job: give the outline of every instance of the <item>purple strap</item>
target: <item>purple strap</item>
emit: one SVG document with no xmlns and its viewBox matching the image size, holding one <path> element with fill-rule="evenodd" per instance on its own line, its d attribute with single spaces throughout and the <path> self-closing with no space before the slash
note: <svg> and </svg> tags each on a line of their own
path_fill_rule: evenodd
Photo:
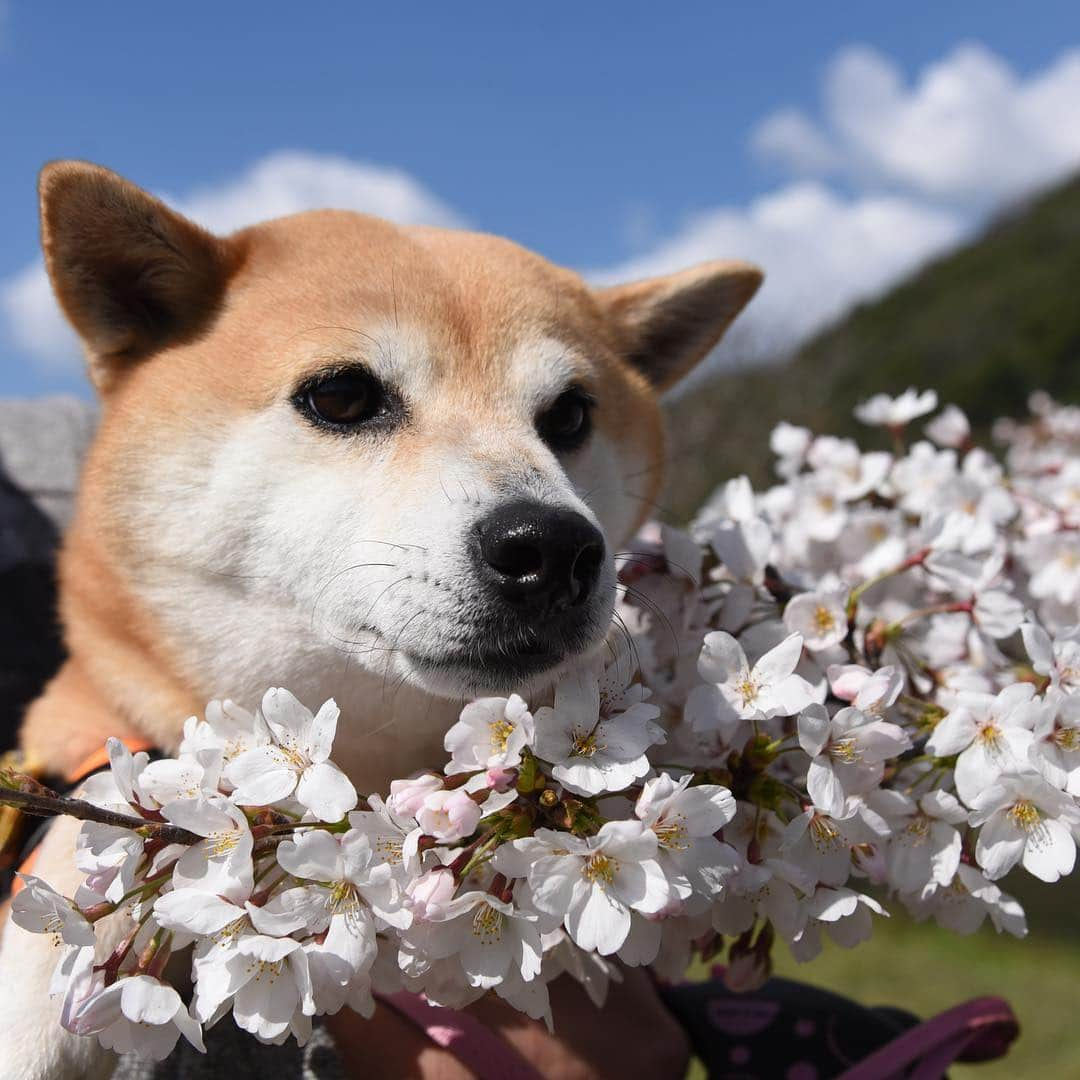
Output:
<svg viewBox="0 0 1080 1080">
<path fill-rule="evenodd" d="M 379 1001 L 391 1007 L 426 1033 L 433 1042 L 446 1049 L 483 1080 L 541 1080 L 541 1074 L 507 1042 L 476 1018 L 464 1012 L 430 1004 L 423 996 L 403 991 L 389 996 L 377 995 Z"/>
<path fill-rule="evenodd" d="M 946 1011 L 904 1033 L 843 1073 L 838 1080 L 899 1080 L 911 1066 L 916 1066 L 907 1080 L 940 1080 L 948 1066 L 959 1059 L 985 1060 L 1001 1056 L 1019 1033 L 1019 1025 L 1008 1003 L 996 996 L 975 999 Z"/>
</svg>

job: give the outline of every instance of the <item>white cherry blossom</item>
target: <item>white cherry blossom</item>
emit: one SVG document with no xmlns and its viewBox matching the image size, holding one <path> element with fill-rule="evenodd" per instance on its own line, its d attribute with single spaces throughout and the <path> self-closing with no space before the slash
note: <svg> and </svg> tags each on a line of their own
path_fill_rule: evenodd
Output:
<svg viewBox="0 0 1080 1080">
<path fill-rule="evenodd" d="M 802 652 L 802 635 L 792 634 L 766 653 L 752 667 L 738 641 L 726 632 L 718 631 L 706 635 L 698 664 L 700 676 L 716 690 L 708 695 L 707 706 L 703 700 L 695 714 L 694 726 L 700 728 L 719 727 L 726 722 L 795 714 L 815 700 L 812 689 L 806 680 L 794 673 Z"/>
<path fill-rule="evenodd" d="M 737 857 L 731 847 L 716 840 L 715 835 L 734 818 L 736 810 L 735 800 L 727 788 L 706 784 L 689 787 L 693 777 L 689 773 L 676 781 L 665 773 L 645 782 L 635 805 L 635 814 L 657 837 L 657 858 L 675 895 L 686 900 L 696 892 L 706 895 L 719 889 L 723 880 L 737 866 Z"/>
<path fill-rule="evenodd" d="M 503 847 L 493 862 L 493 866 L 510 877 L 526 877 L 534 904 L 542 912 L 563 915 L 563 924 L 570 937 L 580 948 L 610 955 L 622 946 L 629 932 L 631 909 L 647 914 L 659 912 L 669 900 L 670 888 L 657 859 L 658 843 L 656 835 L 639 821 L 615 821 L 604 824 L 595 837 L 581 838 L 542 829 L 532 837 L 511 843 L 512 854 Z"/>
<path fill-rule="evenodd" d="M 535 979 L 541 972 L 543 950 L 539 917 L 487 892 L 473 890 L 457 896 L 441 907 L 436 917 L 416 922 L 404 938 L 406 945 L 433 959 L 457 956 L 469 986 L 489 989 L 498 986 L 512 969 L 525 983 Z"/>
<path fill-rule="evenodd" d="M 815 652 L 837 645 L 846 637 L 848 630 L 846 607 L 849 591 L 844 585 L 829 589 L 799 594 L 790 600 L 784 612 L 784 624 L 789 632 L 800 634 L 806 648 Z"/>
<path fill-rule="evenodd" d="M 967 812 L 950 793 L 938 790 L 926 793 L 915 802 L 906 798 L 908 813 L 899 815 L 903 820 L 888 844 L 887 857 L 888 880 L 894 888 L 904 893 L 921 893 L 948 886 L 953 880 L 960 865 L 963 842 L 958 828 L 967 822 Z"/>
<path fill-rule="evenodd" d="M 228 896 L 247 895 L 252 888 L 253 874 L 252 854 L 253 839 L 248 821 L 242 810 L 221 795 L 171 802 L 162 809 L 163 816 L 173 823 L 206 839 L 185 850 L 177 862 L 173 874 L 173 881 L 178 888 L 195 887 L 207 892 Z"/>
<path fill-rule="evenodd" d="M 206 706 L 204 719 L 193 715 L 185 721 L 178 756 L 181 761 L 189 759 L 202 760 L 201 755 L 207 751 L 219 751 L 223 767 L 247 750 L 271 742 L 271 733 L 261 716 L 250 712 L 229 699 L 212 701 Z M 228 792 L 232 786 L 225 777 L 219 777 L 219 782 Z"/>
<path fill-rule="evenodd" d="M 1007 687 L 998 694 L 963 692 L 957 695 L 955 707 L 937 724 L 926 745 L 927 752 L 938 757 L 958 755 L 955 768 L 956 789 L 961 799 L 970 807 L 974 799 L 1005 772 L 1022 768 L 1028 757 L 1037 706 L 1033 706 L 1034 686 L 1024 683 L 1018 683 Z"/>
<path fill-rule="evenodd" d="M 975 853 L 978 863 L 991 881 L 997 880 L 1018 864 L 1040 880 L 1052 882 L 1072 872 L 1076 857 L 1076 847 L 1071 830 L 1080 824 L 1080 808 L 1062 792 L 1036 774 L 1001 775 L 996 782 L 969 800 L 971 824 L 980 828 Z"/>
<path fill-rule="evenodd" d="M 80 1008 L 67 1017 L 67 1029 L 81 1035 L 95 1033 L 103 1046 L 119 1053 L 133 1051 L 141 1057 L 161 1061 L 170 1053 L 181 1035 L 200 1051 L 205 1051 L 200 1024 L 192 1018 L 175 988 L 147 975 L 136 975 L 120 979 L 83 1002 Z"/>
<path fill-rule="evenodd" d="M 960 449 L 969 441 L 971 433 L 970 423 L 965 413 L 955 405 L 949 403 L 939 414 L 926 424 L 924 429 L 927 436 L 940 446 Z"/>
<path fill-rule="evenodd" d="M 923 890 L 921 894 L 904 897 L 905 904 L 918 921 L 931 918 L 943 928 L 962 935 L 975 933 L 988 917 L 998 932 L 1005 932 L 1022 939 L 1027 933 L 1026 917 L 1020 904 L 987 878 L 978 868 L 960 863 L 952 881 L 945 886 Z"/>
<path fill-rule="evenodd" d="M 72 901 L 63 896 L 41 879 L 33 875 L 19 873 L 23 886 L 11 901 L 11 919 L 18 926 L 31 932 L 55 935 L 56 939 L 68 945 L 81 946 L 93 945 L 95 941 L 94 928 Z"/>
<path fill-rule="evenodd" d="M 1052 685 L 1061 687 L 1070 692 L 1080 691 L 1080 625 L 1065 628 L 1052 639 L 1044 628 L 1034 623 L 1025 623 L 1021 629 L 1024 644 L 1036 672 L 1050 679 Z"/>
<path fill-rule="evenodd" d="M 524 700 L 516 694 L 508 698 L 484 698 L 466 705 L 458 722 L 449 729 L 444 740 L 445 749 L 452 757 L 446 769 L 448 775 L 496 767 L 511 768 L 521 763 L 521 751 L 532 742 L 534 735 L 533 718 Z"/>
<path fill-rule="evenodd" d="M 576 669 L 559 681 L 556 687 L 554 708 L 541 708 L 536 714 L 535 755 L 552 765 L 552 776 L 571 791 L 586 795 L 620 790 L 647 774 L 650 766 L 645 754 L 649 747 L 667 740 L 663 730 L 655 722 L 660 709 L 643 700 L 644 692 L 636 685 L 619 688 L 617 679 L 606 694 L 591 669 Z"/>
<path fill-rule="evenodd" d="M 805 926 L 791 943 L 792 954 L 803 963 L 817 956 L 821 950 L 821 931 L 825 932 L 836 944 L 844 948 L 853 948 L 871 937 L 873 915 L 887 917 L 887 913 L 881 905 L 870 896 L 845 888 L 819 887 L 804 905 Z"/>
<path fill-rule="evenodd" d="M 851 705 L 830 716 L 826 707 L 815 703 L 808 706 L 798 717 L 798 736 L 800 746 L 811 758 L 807 775 L 807 790 L 815 806 L 832 815 L 842 815 L 847 796 L 869 792 L 881 782 L 885 761 L 898 757 L 912 746 L 910 738 L 898 725 L 876 718 Z"/>
<path fill-rule="evenodd" d="M 1080 694 L 1068 694 L 1053 686 L 1048 690 L 1038 711 L 1029 752 L 1029 763 L 1053 785 L 1076 797 L 1080 797 Z"/>
<path fill-rule="evenodd" d="M 938 396 L 934 390 L 920 392 L 910 387 L 895 398 L 883 393 L 877 394 L 855 407 L 855 416 L 863 423 L 869 425 L 892 427 L 903 427 L 911 421 L 936 409 L 938 404 Z"/>
<path fill-rule="evenodd" d="M 225 775 L 235 787 L 234 800 L 243 805 L 265 805 L 292 796 L 323 821 L 338 822 L 357 804 L 356 790 L 343 772 L 328 759 L 340 711 L 332 700 L 325 702 L 315 716 L 288 691 L 279 688 L 269 690 L 262 701 L 262 714 L 273 736 L 273 743 L 246 750 L 229 763 Z"/>
</svg>

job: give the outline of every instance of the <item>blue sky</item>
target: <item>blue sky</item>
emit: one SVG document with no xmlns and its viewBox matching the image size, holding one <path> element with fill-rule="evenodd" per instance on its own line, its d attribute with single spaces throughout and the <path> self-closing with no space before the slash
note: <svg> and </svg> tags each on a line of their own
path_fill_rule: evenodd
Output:
<svg viewBox="0 0 1080 1080">
<path fill-rule="evenodd" d="M 880 286 L 969 230 L 1003 201 L 1061 173 L 1079 152 L 1046 126 L 1043 171 L 984 191 L 969 178 L 987 170 L 965 161 L 963 177 L 940 177 L 874 143 L 827 95 L 876 86 L 886 61 L 902 79 L 905 98 L 886 110 L 910 141 L 942 126 L 920 106 L 919 79 L 936 64 L 980 87 L 979 55 L 1007 68 L 1018 100 L 1019 141 L 1031 115 L 1051 108 L 1026 87 L 1054 70 L 1049 100 L 1062 109 L 1080 94 L 1080 82 L 1061 58 L 1080 41 L 1080 8 L 1074 3 L 1044 3 L 1018 17 L 1012 3 L 947 3 L 918 14 L 911 5 L 757 3 L 753 5 L 616 3 L 344 5 L 218 3 L 49 5 L 21 0 L 0 0 L 0 290 L 30 269 L 36 258 L 35 172 L 46 159 L 68 156 L 96 160 L 215 219 L 214 195 L 281 150 L 299 152 L 316 172 L 331 158 L 400 170 L 423 193 L 411 216 L 450 219 L 509 236 L 561 262 L 605 276 L 663 268 L 680 256 L 745 255 L 776 258 L 785 282 L 784 259 L 806 242 L 807 289 L 813 281 L 812 252 L 836 233 L 830 214 L 841 214 L 854 260 L 881 207 L 894 214 L 867 249 L 881 265 Z M 9 290 L 0 325 L 0 395 L 82 389 L 78 368 L 34 344 L 22 293 Z M 783 192 L 818 222 L 819 233 L 790 243 L 746 208 Z M 363 175 L 356 175 L 355 203 L 369 206 Z M 710 251 L 712 242 L 741 243 L 754 250 Z M 966 67 L 958 48 L 977 42 L 980 51 Z M 818 320 L 851 300 L 852 285 Z M 894 234 L 901 252 L 880 251 Z"/>
</svg>

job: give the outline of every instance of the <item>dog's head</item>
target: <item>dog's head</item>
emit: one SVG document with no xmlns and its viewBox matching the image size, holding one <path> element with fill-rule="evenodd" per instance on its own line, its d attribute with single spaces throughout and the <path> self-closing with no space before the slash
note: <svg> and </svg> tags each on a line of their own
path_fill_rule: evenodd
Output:
<svg viewBox="0 0 1080 1080">
<path fill-rule="evenodd" d="M 86 346 L 90 370 L 103 402 L 101 430 L 89 464 L 77 530 L 156 622 L 160 651 L 197 692 L 249 695 L 271 682 L 320 687 L 358 669 L 444 696 L 503 691 L 543 679 L 603 638 L 613 611 L 616 558 L 658 493 L 663 445 L 657 396 L 705 356 L 756 290 L 761 274 L 745 263 L 717 262 L 634 285 L 600 289 L 503 239 L 463 232 L 400 227 L 353 212 L 318 211 L 269 222 L 225 238 L 212 236 L 133 185 L 99 167 L 69 162 L 47 166 L 41 184 L 44 251 L 57 297 Z"/>
</svg>

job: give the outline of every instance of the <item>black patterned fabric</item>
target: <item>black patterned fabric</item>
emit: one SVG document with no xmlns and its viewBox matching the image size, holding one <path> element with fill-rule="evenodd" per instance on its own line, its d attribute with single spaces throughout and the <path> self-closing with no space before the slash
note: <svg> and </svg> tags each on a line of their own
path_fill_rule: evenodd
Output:
<svg viewBox="0 0 1080 1080">
<path fill-rule="evenodd" d="M 661 996 L 686 1030 L 710 1080 L 830 1080 L 920 1022 L 914 1015 L 892 1008 L 871 1009 L 830 992 L 786 979 L 772 978 L 760 991 L 740 994 L 726 989 L 721 979 L 664 987 Z"/>
<path fill-rule="evenodd" d="M 0 752 L 14 744 L 22 712 L 61 663 L 63 654 L 56 620 L 55 557 L 58 540 L 71 515 L 81 460 L 94 428 L 95 413 L 91 405 L 68 398 L 48 398 L 25 402 L 0 402 Z"/>
</svg>

